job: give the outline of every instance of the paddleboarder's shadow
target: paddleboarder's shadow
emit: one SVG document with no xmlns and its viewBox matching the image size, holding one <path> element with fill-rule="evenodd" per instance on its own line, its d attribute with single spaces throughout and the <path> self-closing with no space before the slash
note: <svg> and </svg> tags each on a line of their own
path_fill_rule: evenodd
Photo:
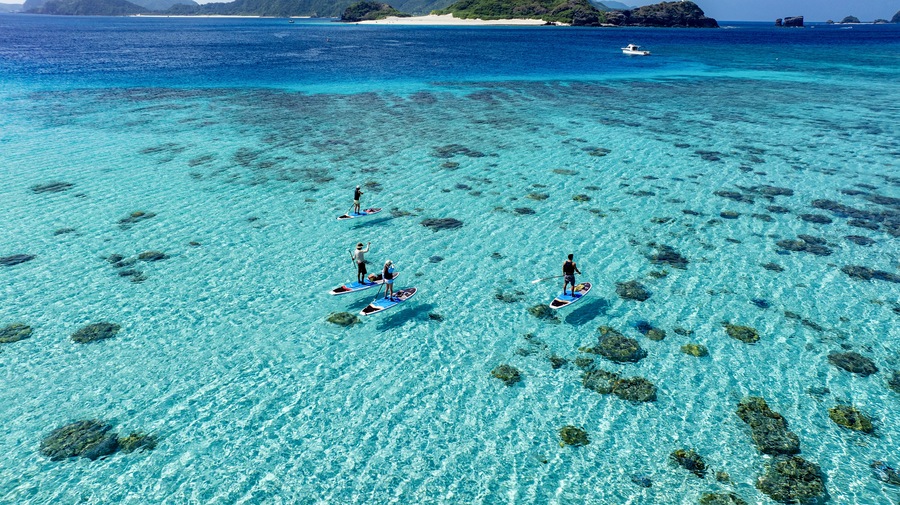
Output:
<svg viewBox="0 0 900 505">
<path fill-rule="evenodd" d="M 356 225 L 349 227 L 355 230 L 357 229 L 382 225 L 394 219 L 392 216 L 387 216 L 385 217 L 377 218 L 369 220 L 365 220 Z"/>
<path fill-rule="evenodd" d="M 376 327 L 377 331 L 384 331 L 401 326 L 410 320 L 423 318 L 427 319 L 427 314 L 435 308 L 434 304 L 427 303 L 411 307 L 405 308 L 399 312 L 384 318 L 380 321 Z"/>
<path fill-rule="evenodd" d="M 598 316 L 605 315 L 610 306 L 609 302 L 603 299 L 596 299 L 574 310 L 564 318 L 564 322 L 576 326 L 580 326 L 588 323 Z"/>
</svg>

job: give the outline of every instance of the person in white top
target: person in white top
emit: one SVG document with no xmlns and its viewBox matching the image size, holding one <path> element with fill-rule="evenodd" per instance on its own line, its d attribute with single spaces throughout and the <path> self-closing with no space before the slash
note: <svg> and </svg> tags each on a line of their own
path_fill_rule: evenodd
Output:
<svg viewBox="0 0 900 505">
<path fill-rule="evenodd" d="M 366 261 L 364 257 L 365 253 L 369 252 L 370 243 L 363 249 L 363 243 L 358 243 L 355 251 L 351 255 L 353 259 L 357 264 L 358 270 L 357 277 L 357 281 L 361 283 L 367 283 L 366 276 L 367 272 L 366 267 Z"/>
</svg>

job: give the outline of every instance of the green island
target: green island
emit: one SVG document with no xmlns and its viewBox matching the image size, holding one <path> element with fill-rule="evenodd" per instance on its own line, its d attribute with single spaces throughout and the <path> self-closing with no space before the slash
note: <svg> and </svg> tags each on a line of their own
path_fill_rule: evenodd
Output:
<svg viewBox="0 0 900 505">
<path fill-rule="evenodd" d="M 411 14 L 404 13 L 394 8 L 387 4 L 373 1 L 362 0 L 347 7 L 341 16 L 341 21 L 348 22 L 353 22 L 383 19 L 389 17 L 410 17 Z"/>
</svg>

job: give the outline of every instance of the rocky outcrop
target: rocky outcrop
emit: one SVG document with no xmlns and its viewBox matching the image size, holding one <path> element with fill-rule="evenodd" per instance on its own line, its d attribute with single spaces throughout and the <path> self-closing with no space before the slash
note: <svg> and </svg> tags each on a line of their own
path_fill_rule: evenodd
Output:
<svg viewBox="0 0 900 505">
<path fill-rule="evenodd" d="M 664 2 L 631 10 L 619 11 L 611 11 L 606 13 L 607 24 L 618 26 L 678 27 L 707 28 L 717 28 L 718 24 L 715 19 L 707 17 L 700 7 L 690 1 Z"/>
<path fill-rule="evenodd" d="M 856 24 L 860 23 L 860 21 L 857 17 L 853 16 L 847 16 L 841 20 L 840 23 L 852 24 Z"/>
<path fill-rule="evenodd" d="M 893 23 L 900 23 L 900 11 L 896 12 L 889 22 Z"/>
<path fill-rule="evenodd" d="M 804 16 L 794 16 L 792 17 L 786 17 L 780 26 L 789 27 L 804 27 Z"/>
</svg>

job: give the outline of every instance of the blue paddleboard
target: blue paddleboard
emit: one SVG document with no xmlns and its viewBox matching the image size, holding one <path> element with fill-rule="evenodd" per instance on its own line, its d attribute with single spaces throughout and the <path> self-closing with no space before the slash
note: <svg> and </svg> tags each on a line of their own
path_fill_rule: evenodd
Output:
<svg viewBox="0 0 900 505">
<path fill-rule="evenodd" d="M 374 301 L 361 311 L 360 314 L 364 316 L 374 314 L 394 307 L 406 301 L 417 293 L 417 288 L 411 287 L 394 292 L 394 299 L 381 298 Z"/>
<path fill-rule="evenodd" d="M 383 280 L 379 274 L 379 278 L 374 281 L 361 282 L 357 281 L 340 286 L 330 291 L 329 294 L 334 295 L 338 295 L 361 291 L 369 289 L 373 287 L 383 285 Z M 394 280 L 399 274 L 399 272 L 394 272 Z"/>
<path fill-rule="evenodd" d="M 574 294 L 568 294 L 563 295 L 562 292 L 550 303 L 549 307 L 552 309 L 558 309 L 570 305 L 579 301 L 590 291 L 592 286 L 591 283 L 582 283 L 575 285 Z"/>
<path fill-rule="evenodd" d="M 383 208 L 369 208 L 362 211 L 358 213 L 357 212 L 353 212 L 339 216 L 337 219 L 340 220 L 344 220 L 356 218 L 363 217 L 374 214 L 380 212 Z"/>
</svg>

